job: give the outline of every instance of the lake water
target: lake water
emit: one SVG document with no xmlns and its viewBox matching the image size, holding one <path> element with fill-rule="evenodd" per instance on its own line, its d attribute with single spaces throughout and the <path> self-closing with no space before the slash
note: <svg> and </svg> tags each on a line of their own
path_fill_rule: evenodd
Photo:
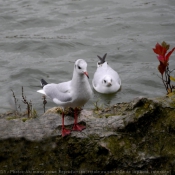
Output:
<svg viewBox="0 0 175 175">
<path fill-rule="evenodd" d="M 98 101 L 98 105 L 111 105 L 116 103 L 129 101 L 136 97 L 140 96 L 153 97 L 166 95 L 166 93 L 157 70 L 158 60 L 152 50 L 156 43 L 164 41 L 168 42 L 173 47 L 175 47 L 175 0 L 68 0 L 22 0 L 9 0 L 11 1 L 0 0 L 0 97 L 0 113 L 10 110 L 11 106 L 8 102 L 13 99 L 11 89 L 14 91 L 19 104 L 21 101 L 21 87 L 24 86 L 24 93 L 28 100 L 31 100 L 35 109 L 41 113 L 43 112 L 42 99 L 42 95 L 36 92 L 40 87 L 40 79 L 43 78 L 50 83 L 57 83 L 71 79 L 75 60 L 80 59 L 85 59 L 88 64 L 88 70 L 91 82 L 96 69 L 97 55 L 102 56 L 108 52 L 107 61 L 119 74 L 122 81 L 122 88 L 118 93 L 111 95 L 100 95 L 94 91 L 94 98 L 87 103 L 84 108 L 94 108 L 94 102 Z M 171 54 L 170 68 L 175 68 L 175 54 Z M 48 99 L 47 109 L 55 106 L 57 106 Z"/>
</svg>

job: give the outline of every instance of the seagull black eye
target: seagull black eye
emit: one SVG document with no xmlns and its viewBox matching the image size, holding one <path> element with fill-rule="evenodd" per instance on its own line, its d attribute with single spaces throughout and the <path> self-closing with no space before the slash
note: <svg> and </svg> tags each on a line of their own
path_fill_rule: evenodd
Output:
<svg viewBox="0 0 175 175">
<path fill-rule="evenodd" d="M 79 67 L 78 65 L 78 69 L 81 69 L 80 65 Z"/>
<path fill-rule="evenodd" d="M 106 80 L 103 81 L 106 83 Z"/>
</svg>

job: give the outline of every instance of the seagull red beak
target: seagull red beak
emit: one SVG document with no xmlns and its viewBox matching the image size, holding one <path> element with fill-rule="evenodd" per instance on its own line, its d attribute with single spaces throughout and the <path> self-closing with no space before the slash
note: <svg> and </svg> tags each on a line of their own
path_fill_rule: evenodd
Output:
<svg viewBox="0 0 175 175">
<path fill-rule="evenodd" d="M 89 79 L 89 76 L 87 72 L 84 72 L 84 73 Z"/>
</svg>

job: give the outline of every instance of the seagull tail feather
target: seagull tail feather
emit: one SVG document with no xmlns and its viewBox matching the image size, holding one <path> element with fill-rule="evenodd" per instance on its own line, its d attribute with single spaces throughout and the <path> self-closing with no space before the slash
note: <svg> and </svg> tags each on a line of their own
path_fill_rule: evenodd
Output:
<svg viewBox="0 0 175 175">
<path fill-rule="evenodd" d="M 49 84 L 43 79 L 41 79 L 41 83 L 42 89 L 45 85 Z"/>
</svg>

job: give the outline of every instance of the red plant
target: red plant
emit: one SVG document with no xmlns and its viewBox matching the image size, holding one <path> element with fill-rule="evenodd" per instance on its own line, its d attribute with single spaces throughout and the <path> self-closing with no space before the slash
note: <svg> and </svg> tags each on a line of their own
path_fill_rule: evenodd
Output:
<svg viewBox="0 0 175 175">
<path fill-rule="evenodd" d="M 173 71 L 169 71 L 169 59 L 171 55 L 175 49 L 175 47 L 170 51 L 167 53 L 168 49 L 169 51 L 170 44 L 169 46 L 166 42 L 162 42 L 161 46 L 158 42 L 155 47 L 154 49 L 153 47 L 153 51 L 157 54 L 157 57 L 160 63 L 158 67 L 158 69 L 162 76 L 162 80 L 166 89 L 167 93 L 169 93 L 173 91 L 171 90 L 175 87 L 171 85 L 171 80 L 175 81 L 174 80 L 174 77 L 170 76 L 170 73 Z"/>
</svg>

